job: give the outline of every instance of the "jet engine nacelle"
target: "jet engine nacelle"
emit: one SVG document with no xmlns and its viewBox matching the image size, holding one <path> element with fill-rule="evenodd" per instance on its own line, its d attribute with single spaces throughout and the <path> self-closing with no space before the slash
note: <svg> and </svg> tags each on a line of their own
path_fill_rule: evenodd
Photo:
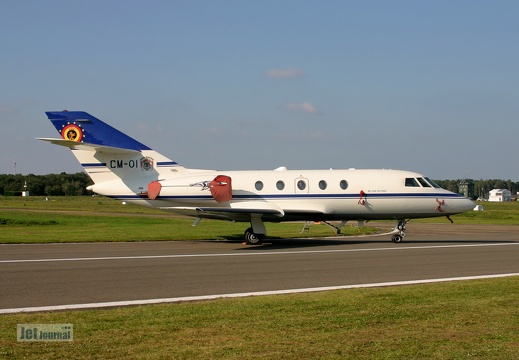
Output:
<svg viewBox="0 0 519 360">
<path fill-rule="evenodd" d="M 209 190 L 210 193 L 214 200 L 220 203 L 232 200 L 232 188 L 231 177 L 224 175 L 218 175 L 212 180 L 202 180 L 198 177 L 194 178 L 187 178 L 171 180 L 155 180 L 148 184 L 148 199 L 155 200 L 161 196 L 165 197 L 170 196 L 196 195 L 203 191 Z"/>
</svg>

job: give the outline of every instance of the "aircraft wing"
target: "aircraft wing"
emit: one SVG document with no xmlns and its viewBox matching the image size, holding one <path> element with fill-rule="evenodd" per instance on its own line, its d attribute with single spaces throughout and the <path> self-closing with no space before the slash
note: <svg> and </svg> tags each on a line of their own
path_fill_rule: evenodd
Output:
<svg viewBox="0 0 519 360">
<path fill-rule="evenodd" d="M 246 208 L 233 208 L 211 207 L 197 207 L 196 210 L 200 212 L 226 213 L 247 214 L 264 214 L 275 215 L 280 217 L 284 216 L 284 212 L 282 210 L 268 209 Z"/>
<path fill-rule="evenodd" d="M 70 140 L 51 138 L 38 138 L 36 139 L 48 142 L 57 145 L 67 147 L 72 149 L 85 150 L 108 153 L 113 154 L 130 154 L 139 153 L 140 151 L 136 150 L 126 149 L 108 146 L 88 143 L 74 141 Z"/>
<path fill-rule="evenodd" d="M 268 215 L 282 218 L 285 213 L 281 208 L 264 201 L 248 201 L 246 202 L 240 202 L 230 203 L 229 206 L 211 207 L 161 207 L 162 210 L 185 212 L 186 211 L 192 211 L 196 212 L 196 216 L 206 218 L 236 220 L 243 221 L 243 218 L 255 214 Z"/>
</svg>

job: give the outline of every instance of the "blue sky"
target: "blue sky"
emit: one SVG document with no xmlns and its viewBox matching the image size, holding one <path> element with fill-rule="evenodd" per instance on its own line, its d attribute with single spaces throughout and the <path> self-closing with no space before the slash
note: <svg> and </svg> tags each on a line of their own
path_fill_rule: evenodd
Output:
<svg viewBox="0 0 519 360">
<path fill-rule="evenodd" d="M 67 109 L 87 111 L 187 167 L 225 170 L 290 168 L 388 168 L 418 171 L 434 179 L 499 178 L 519 181 L 519 167 L 516 163 L 519 133 L 519 2 L 513 1 L 149 1 L 2 1 L 0 16 L 0 123 L 0 173 L 12 173 L 15 160 L 19 174 L 39 174 L 82 171 L 77 161 L 68 151 L 33 139 L 58 136 L 43 112 Z"/>
</svg>

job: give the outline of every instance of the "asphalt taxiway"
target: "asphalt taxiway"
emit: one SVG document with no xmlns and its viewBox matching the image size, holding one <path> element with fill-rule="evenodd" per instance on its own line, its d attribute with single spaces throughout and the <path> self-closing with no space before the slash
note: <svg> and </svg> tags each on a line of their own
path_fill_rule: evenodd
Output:
<svg viewBox="0 0 519 360">
<path fill-rule="evenodd" d="M 238 242 L 220 241 L 163 241 L 151 242 L 0 245 L 0 313 L 60 309 L 73 305 L 77 307 L 100 307 L 159 302 L 175 299 L 194 299 L 229 294 L 259 294 L 304 289 L 338 288 L 363 284 L 405 283 L 446 279 L 509 275 L 519 275 L 519 226 L 436 224 L 409 224 L 407 235 L 403 243 L 393 244 L 388 236 L 380 237 L 274 240 L 261 246 L 246 246 Z"/>
</svg>

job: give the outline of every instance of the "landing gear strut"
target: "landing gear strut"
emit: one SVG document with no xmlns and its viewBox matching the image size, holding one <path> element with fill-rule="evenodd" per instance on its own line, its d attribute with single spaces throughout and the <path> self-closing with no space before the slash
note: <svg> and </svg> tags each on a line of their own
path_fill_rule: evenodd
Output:
<svg viewBox="0 0 519 360">
<path fill-rule="evenodd" d="M 399 220 L 394 230 L 395 234 L 392 236 L 391 240 L 395 243 L 400 243 L 402 242 L 405 235 L 406 225 L 409 220 L 399 219 Z"/>
</svg>

